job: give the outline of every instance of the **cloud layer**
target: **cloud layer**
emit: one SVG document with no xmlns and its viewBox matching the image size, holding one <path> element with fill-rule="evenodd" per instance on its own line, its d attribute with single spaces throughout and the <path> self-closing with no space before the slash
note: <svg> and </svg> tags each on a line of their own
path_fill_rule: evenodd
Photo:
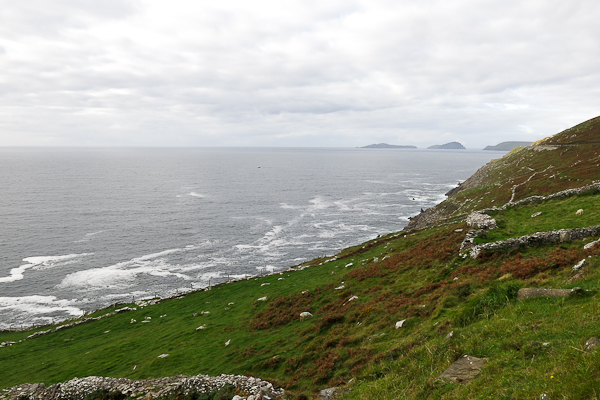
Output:
<svg viewBox="0 0 600 400">
<path fill-rule="evenodd" d="M 600 5 L 593 1 L 440 1 L 332 0 L 248 1 L 222 0 L 218 2 L 139 0 L 30 0 L 26 2 L 1 1 L 0 28 L 0 145 L 63 145 L 86 146 L 127 145 L 168 146 L 360 146 L 376 142 L 425 146 L 457 140 L 473 149 L 507 140 L 537 140 L 600 114 L 600 25 L 595 21 Z"/>
</svg>

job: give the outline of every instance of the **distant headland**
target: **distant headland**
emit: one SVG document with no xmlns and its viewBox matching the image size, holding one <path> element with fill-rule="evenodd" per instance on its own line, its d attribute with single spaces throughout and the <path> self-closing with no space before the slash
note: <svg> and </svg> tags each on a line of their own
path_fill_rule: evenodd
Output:
<svg viewBox="0 0 600 400">
<path fill-rule="evenodd" d="M 503 151 L 510 151 L 517 147 L 526 147 L 532 144 L 534 142 L 524 141 L 506 141 L 508 142 L 503 142 L 498 144 L 494 146 L 488 146 L 483 149 L 484 150 Z"/>
<path fill-rule="evenodd" d="M 377 144 L 373 144 L 366 146 L 360 147 L 363 148 L 372 148 L 389 149 L 393 148 L 398 149 L 398 148 L 403 149 L 415 149 L 418 147 L 411 145 L 392 145 L 385 143 L 381 143 Z"/>
<path fill-rule="evenodd" d="M 427 148 L 429 149 L 465 149 L 465 148 L 461 143 L 457 142 L 452 142 L 441 145 L 434 145 Z"/>
</svg>

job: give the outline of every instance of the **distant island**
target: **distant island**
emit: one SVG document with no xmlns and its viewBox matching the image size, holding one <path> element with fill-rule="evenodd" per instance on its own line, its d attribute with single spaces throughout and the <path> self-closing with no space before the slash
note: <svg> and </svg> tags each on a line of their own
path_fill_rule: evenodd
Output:
<svg viewBox="0 0 600 400">
<path fill-rule="evenodd" d="M 461 143 L 457 142 L 451 142 L 446 144 L 440 145 L 434 145 L 427 148 L 429 149 L 465 149 L 465 148 Z"/>
<path fill-rule="evenodd" d="M 373 144 L 366 146 L 360 147 L 363 148 L 372 148 L 389 149 L 393 148 L 410 149 L 414 149 L 418 148 L 416 146 L 408 145 L 392 145 L 385 143 L 380 143 L 378 144 Z"/>
<path fill-rule="evenodd" d="M 534 142 L 522 141 L 506 141 L 508 142 L 503 142 L 498 144 L 494 146 L 488 146 L 483 149 L 484 150 L 501 151 L 510 151 L 517 147 L 526 147 L 532 144 Z"/>
</svg>

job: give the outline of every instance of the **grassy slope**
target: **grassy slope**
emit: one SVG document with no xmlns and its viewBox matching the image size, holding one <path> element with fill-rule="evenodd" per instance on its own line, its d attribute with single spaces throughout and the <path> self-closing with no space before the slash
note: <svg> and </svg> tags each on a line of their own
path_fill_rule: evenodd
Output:
<svg viewBox="0 0 600 400">
<path fill-rule="evenodd" d="M 559 229 L 581 228 L 600 224 L 600 203 L 597 189 L 589 192 L 564 198 L 547 200 L 517 207 L 509 207 L 503 210 L 489 211 L 485 213 L 496 219 L 499 227 L 474 240 L 478 243 L 492 242 L 511 238 L 515 238 L 532 233 L 549 231 Z M 578 209 L 585 210 L 582 215 L 575 214 Z M 533 217 L 536 213 L 542 213 Z"/>
<path fill-rule="evenodd" d="M 549 195 L 566 189 L 575 188 L 600 180 L 600 116 L 527 147 L 517 148 L 504 156 L 489 163 L 463 184 L 464 189 L 459 191 L 437 206 L 426 211 L 434 216 L 436 220 L 454 221 L 463 219 L 472 211 L 503 205 L 510 201 L 514 190 L 513 202 L 535 195 Z M 428 226 L 427 223 L 416 224 L 416 220 L 410 224 L 408 228 Z"/>
<path fill-rule="evenodd" d="M 513 298 L 517 287 L 544 287 L 597 289 L 600 276 L 600 248 L 583 251 L 583 244 L 592 240 L 491 255 L 482 260 L 462 259 L 457 253 L 467 229 L 461 222 L 430 229 L 392 234 L 341 252 L 336 261 L 313 260 L 305 270 L 233 283 L 90 323 L 32 339 L 0 349 L 0 388 L 27 382 L 57 383 L 77 376 L 98 375 L 137 379 L 182 374 L 251 373 L 286 387 L 291 398 L 311 397 L 318 389 L 345 384 L 353 390 L 343 396 L 350 399 L 498 398 L 538 398 L 543 393 L 563 399 L 598 398 L 600 391 L 600 351 L 584 352 L 583 342 L 600 334 L 600 308 L 594 291 L 583 297 L 519 300 Z M 513 174 L 518 163 L 544 170 L 543 161 L 559 164 L 548 152 L 513 153 L 496 165 L 481 188 L 467 189 L 456 196 L 472 193 L 479 209 L 489 205 L 490 192 L 527 179 L 532 173 Z M 600 151 L 584 134 L 570 139 L 588 141 L 583 161 L 575 165 L 583 175 L 572 175 L 565 166 L 554 179 L 540 172 L 518 190 L 519 198 L 587 184 L 599 177 L 593 155 Z M 436 378 L 463 354 L 488 358 L 482 373 L 468 385 L 445 383 Z M 573 264 L 589 256 L 583 277 L 571 282 Z M 35 331 L 0 333 L 0 341 L 19 341 Z M 297 318 L 300 311 L 311 311 L 315 317 L 302 322 Z M 531 213 L 527 205 L 514 208 L 523 215 Z M 394 329 L 395 321 L 407 319 L 402 329 Z M 597 205 L 600 197 L 592 194 L 586 199 Z M 552 189 L 541 191 L 545 180 Z M 563 155 L 558 161 L 574 164 Z M 211 315 L 192 315 L 207 310 Z M 266 303 L 256 300 L 268 295 Z M 204 323 L 208 329 L 195 330 Z M 140 322 L 150 316 L 149 323 Z M 453 338 L 444 339 L 452 331 Z"/>
</svg>

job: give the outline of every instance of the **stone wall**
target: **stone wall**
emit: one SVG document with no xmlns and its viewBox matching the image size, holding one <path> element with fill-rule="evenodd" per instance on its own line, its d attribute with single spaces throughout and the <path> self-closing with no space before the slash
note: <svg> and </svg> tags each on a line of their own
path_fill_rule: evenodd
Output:
<svg viewBox="0 0 600 400">
<path fill-rule="evenodd" d="M 491 243 L 487 243 L 470 247 L 463 242 L 464 250 L 461 246 L 463 252 L 472 258 L 476 259 L 479 255 L 499 251 L 510 251 L 522 247 L 529 247 L 550 244 L 555 244 L 570 241 L 579 240 L 590 237 L 596 236 L 600 236 L 600 225 L 596 225 L 585 228 L 563 229 L 546 232 L 539 232 L 532 234 Z M 473 236 L 469 237 L 470 231 L 467 235 L 470 239 L 472 244 Z"/>
<path fill-rule="evenodd" d="M 108 378 L 95 376 L 83 378 L 76 378 L 66 382 L 57 384 L 47 387 L 42 383 L 30 384 L 25 384 L 6 389 L 0 392 L 0 400 L 18 399 L 23 400 L 80 400 L 92 393 L 102 390 L 106 390 L 110 392 L 119 392 L 128 396 L 139 398 L 151 399 L 179 393 L 187 394 L 191 392 L 206 393 L 219 389 L 226 385 L 234 385 L 240 394 L 235 398 L 239 400 L 277 399 L 283 397 L 285 390 L 274 388 L 271 383 L 257 378 L 238 375 L 223 375 L 212 377 L 205 375 L 198 375 L 192 377 L 180 376 L 148 380 L 135 381 L 123 378 Z"/>
</svg>

